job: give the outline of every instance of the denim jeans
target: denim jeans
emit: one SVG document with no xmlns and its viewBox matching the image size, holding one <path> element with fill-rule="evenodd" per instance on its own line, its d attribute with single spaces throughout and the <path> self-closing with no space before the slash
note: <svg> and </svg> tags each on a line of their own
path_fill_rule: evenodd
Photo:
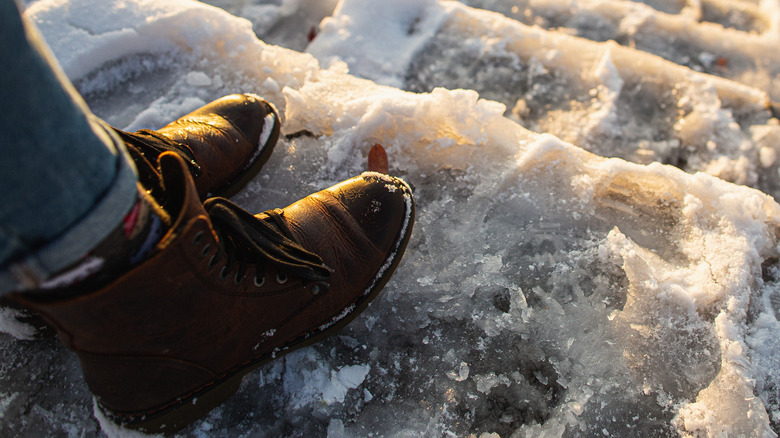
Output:
<svg viewBox="0 0 780 438">
<path fill-rule="evenodd" d="M 136 171 L 121 141 L 89 109 L 62 71 L 35 27 L 22 19 L 19 7 L 14 0 L 0 0 L 0 149 L 0 293 L 31 288 L 54 273 L 72 264 L 107 236 L 121 221 L 137 198 Z"/>
</svg>

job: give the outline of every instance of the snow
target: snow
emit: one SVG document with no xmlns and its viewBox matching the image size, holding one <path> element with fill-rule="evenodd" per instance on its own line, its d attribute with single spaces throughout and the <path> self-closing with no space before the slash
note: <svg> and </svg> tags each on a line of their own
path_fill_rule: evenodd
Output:
<svg viewBox="0 0 780 438">
<path fill-rule="evenodd" d="M 17 309 L 9 308 L 2 308 L 0 311 L 0 332 L 8 334 L 19 340 L 33 340 L 36 333 L 36 328 L 22 322 L 19 319 L 25 316 L 23 312 Z"/>
<path fill-rule="evenodd" d="M 429 6 L 437 4 L 435 0 L 399 0 L 394 3 L 390 12 L 387 7 L 367 8 L 359 2 L 340 2 L 331 17 L 327 17 L 320 23 L 320 34 L 307 49 L 310 53 L 327 52 L 327 58 L 319 57 L 322 65 L 327 66 L 335 59 L 349 64 L 353 74 L 360 76 L 370 75 L 377 82 L 394 86 L 402 86 L 405 68 L 413 57 L 436 31 L 440 25 L 445 13 Z M 392 20 L 388 20 L 388 12 L 392 13 Z M 379 27 L 376 23 L 385 23 Z"/>
<path fill-rule="evenodd" d="M 411 242 L 394 276 L 368 309 L 335 337 L 279 358 L 246 377 L 237 395 L 182 432 L 180 436 L 721 436 L 776 436 L 780 431 L 780 323 L 780 271 L 778 247 L 780 176 L 780 126 L 771 107 L 778 97 L 780 6 L 776 1 L 745 2 L 595 1 L 411 1 L 349 0 L 213 1 L 221 9 L 192 1 L 107 0 L 30 1 L 25 14 L 38 24 L 63 67 L 97 115 L 124 129 L 157 128 L 215 98 L 233 92 L 253 92 L 273 102 L 283 118 L 282 137 L 266 167 L 234 200 L 253 212 L 284 206 L 311 192 L 362 173 L 370 147 L 379 142 L 388 152 L 391 172 L 413 185 L 417 210 Z M 83 383 L 76 358 L 53 341 L 19 341 L 0 335 L 0 436 L 120 436 L 126 432 L 94 419 L 92 399 Z M 308 45 L 312 25 L 318 34 Z"/>
</svg>

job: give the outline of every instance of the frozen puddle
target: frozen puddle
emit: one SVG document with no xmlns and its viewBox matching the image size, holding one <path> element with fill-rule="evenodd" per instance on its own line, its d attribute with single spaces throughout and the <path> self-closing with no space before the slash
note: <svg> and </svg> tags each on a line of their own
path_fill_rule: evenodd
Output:
<svg viewBox="0 0 780 438">
<path fill-rule="evenodd" d="M 780 431 L 778 397 L 780 278 L 777 247 L 780 207 L 769 195 L 701 173 L 688 173 L 648 158 L 649 166 L 600 156 L 548 134 L 538 134 L 520 125 L 586 140 L 599 133 L 611 154 L 630 159 L 636 150 L 623 147 L 649 137 L 671 142 L 679 116 L 699 111 L 701 133 L 731 138 L 713 151 L 691 154 L 686 170 L 703 170 L 719 156 L 749 162 L 736 176 L 764 175 L 753 159 L 761 150 L 753 133 L 760 128 L 776 133 L 764 92 L 744 84 L 703 75 L 644 54 L 642 76 L 626 49 L 527 27 L 499 15 L 439 2 L 341 2 L 309 48 L 319 58 L 259 42 L 254 35 L 259 26 L 197 2 L 128 0 L 63 2 L 39 0 L 27 11 L 52 41 L 53 51 L 102 116 L 126 128 L 158 127 L 219 95 L 247 90 L 269 98 L 284 116 L 283 137 L 265 168 L 235 200 L 253 212 L 283 205 L 364 170 L 367 152 L 375 142 L 386 146 L 391 171 L 415 187 L 417 221 L 404 259 L 383 293 L 351 325 L 329 340 L 286 356 L 249 375 L 235 397 L 183 432 L 182 436 L 226 437 L 241 436 L 502 436 L 771 436 Z M 52 341 L 17 341 L 0 336 L 0 436 L 100 436 L 101 425 L 92 416 L 92 399 L 80 379 L 77 360 Z M 640 131 L 633 140 L 614 143 L 620 125 Z M 285 18 L 294 2 L 264 5 Z M 397 63 L 381 59 L 375 49 L 389 45 Z M 567 104 L 587 94 L 578 117 Z M 513 111 L 522 97 L 529 107 L 523 119 Z M 402 91 L 413 79 L 426 93 Z M 454 84 L 479 91 L 435 89 Z M 646 114 L 663 101 L 672 109 Z M 517 73 L 521 91 L 507 86 Z M 351 71 L 394 87 L 350 75 Z"/>
</svg>

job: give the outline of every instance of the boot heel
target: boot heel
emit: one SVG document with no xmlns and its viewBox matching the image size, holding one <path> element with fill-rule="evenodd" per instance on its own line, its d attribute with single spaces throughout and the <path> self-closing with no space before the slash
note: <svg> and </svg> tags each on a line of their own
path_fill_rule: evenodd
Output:
<svg viewBox="0 0 780 438">
<path fill-rule="evenodd" d="M 188 398 L 166 411 L 150 416 L 143 416 L 137 421 L 127 421 L 127 417 L 119 417 L 97 403 L 101 411 L 108 420 L 125 429 L 136 430 L 148 434 L 162 434 L 166 436 L 172 435 L 206 415 L 212 410 L 223 403 L 237 392 L 246 373 L 238 373 L 217 384 L 212 388 L 204 392 Z"/>
</svg>

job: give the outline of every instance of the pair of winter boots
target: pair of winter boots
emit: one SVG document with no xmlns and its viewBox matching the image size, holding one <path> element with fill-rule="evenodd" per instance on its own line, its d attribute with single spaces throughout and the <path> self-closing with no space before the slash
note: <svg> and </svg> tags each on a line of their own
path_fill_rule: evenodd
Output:
<svg viewBox="0 0 780 438">
<path fill-rule="evenodd" d="M 33 311 L 55 329 L 61 341 L 78 355 L 85 379 L 103 415 L 124 427 L 155 433 L 171 433 L 196 420 L 236 392 L 244 374 L 293 349 L 321 339 L 347 324 L 376 296 L 398 264 L 411 233 L 415 208 L 410 188 L 402 180 L 378 173 L 366 173 L 311 195 L 287 207 L 252 215 L 229 201 L 211 195 L 235 192 L 259 170 L 279 138 L 280 120 L 272 105 L 253 95 L 232 95 L 218 100 L 156 131 L 116 132 L 126 144 L 138 170 L 141 184 L 169 218 L 164 234 L 142 262 L 102 279 L 87 279 L 68 286 L 21 292 L 9 295 L 16 305 Z"/>
</svg>

